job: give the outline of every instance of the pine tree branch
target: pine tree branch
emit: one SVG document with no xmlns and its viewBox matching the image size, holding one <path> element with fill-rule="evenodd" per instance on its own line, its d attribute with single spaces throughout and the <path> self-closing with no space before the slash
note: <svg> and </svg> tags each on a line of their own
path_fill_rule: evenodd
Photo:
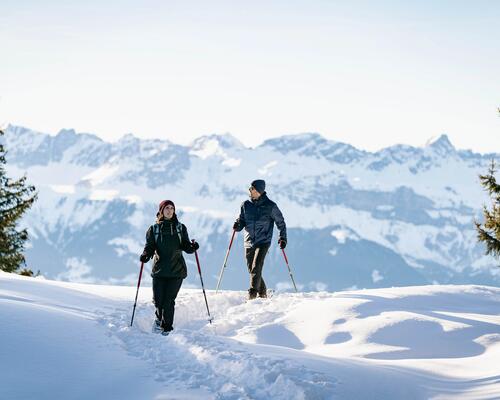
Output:
<svg viewBox="0 0 500 400">
<path fill-rule="evenodd" d="M 23 254 L 24 249 L 24 245 L 28 238 L 28 233 L 26 229 L 18 231 L 16 228 L 19 220 L 32 205 L 37 198 L 38 194 L 34 187 L 26 184 L 26 175 L 16 180 L 12 180 L 6 176 L 5 163 L 6 165 L 6 152 L 4 146 L 0 144 L 0 269 L 9 272 L 15 272 L 21 265 L 25 264 L 25 258 Z M 0 129 L 0 137 L 4 134 Z"/>
</svg>

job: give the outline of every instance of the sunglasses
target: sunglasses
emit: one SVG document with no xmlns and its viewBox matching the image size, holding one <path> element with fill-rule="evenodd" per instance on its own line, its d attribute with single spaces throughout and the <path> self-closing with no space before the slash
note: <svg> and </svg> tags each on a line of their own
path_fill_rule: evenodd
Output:
<svg viewBox="0 0 500 400">
<path fill-rule="evenodd" d="M 176 209 L 172 206 L 166 206 L 165 209 L 172 210 Z"/>
</svg>

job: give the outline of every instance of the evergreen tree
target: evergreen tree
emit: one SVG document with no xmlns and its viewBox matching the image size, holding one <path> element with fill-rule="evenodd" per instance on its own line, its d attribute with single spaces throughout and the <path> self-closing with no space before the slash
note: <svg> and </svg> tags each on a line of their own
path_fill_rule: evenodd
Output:
<svg viewBox="0 0 500 400">
<path fill-rule="evenodd" d="M 0 143 L 0 269 L 7 272 L 15 272 L 25 261 L 23 253 L 25 241 L 28 239 L 28 234 L 26 229 L 20 230 L 16 229 L 17 222 L 22 216 L 31 206 L 37 197 L 34 186 L 30 186 L 26 184 L 26 175 L 17 180 L 12 180 L 7 177 L 5 167 L 6 162 L 4 146 Z M 0 129 L 0 139 L 4 134 Z"/>
<path fill-rule="evenodd" d="M 490 211 L 485 205 L 483 209 L 484 223 L 482 224 L 476 221 L 475 222 L 477 232 L 478 240 L 486 244 L 486 254 L 490 254 L 500 259 L 500 184 L 497 183 L 495 176 L 496 169 L 494 159 L 493 159 L 487 175 L 480 175 L 481 185 L 487 190 L 492 200 L 492 207 Z"/>
</svg>

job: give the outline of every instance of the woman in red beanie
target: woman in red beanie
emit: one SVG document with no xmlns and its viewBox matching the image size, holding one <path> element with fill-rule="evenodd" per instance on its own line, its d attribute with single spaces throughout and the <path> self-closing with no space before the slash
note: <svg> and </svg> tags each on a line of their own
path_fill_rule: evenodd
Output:
<svg viewBox="0 0 500 400">
<path fill-rule="evenodd" d="M 153 257 L 152 279 L 153 283 L 153 296 L 156 309 L 156 318 L 154 326 L 155 331 L 168 335 L 173 329 L 175 301 L 183 280 L 187 275 L 186 263 L 181 251 L 191 254 L 200 247 L 196 241 L 191 242 L 185 225 L 180 223 L 175 212 L 175 204 L 170 200 L 165 200 L 160 203 L 155 224 L 149 227 L 146 234 L 146 244 L 140 258 L 140 262 L 147 262 Z"/>
</svg>

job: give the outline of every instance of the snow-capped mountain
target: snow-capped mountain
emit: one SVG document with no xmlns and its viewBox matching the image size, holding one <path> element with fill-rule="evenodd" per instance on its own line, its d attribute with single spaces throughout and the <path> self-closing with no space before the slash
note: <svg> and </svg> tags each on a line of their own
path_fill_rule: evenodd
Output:
<svg viewBox="0 0 500 400">
<path fill-rule="evenodd" d="M 27 255 L 28 266 L 50 278 L 90 282 L 130 283 L 137 279 L 138 258 L 143 246 L 145 232 L 154 219 L 158 202 L 167 198 L 175 201 L 180 218 L 187 226 L 191 237 L 201 242 L 200 256 L 207 286 L 214 287 L 229 241 L 232 224 L 238 213 L 241 202 L 247 198 L 249 182 L 257 178 L 266 179 L 268 196 L 279 204 L 287 222 L 289 241 L 286 251 L 299 286 L 305 289 L 329 290 L 443 283 L 500 284 L 500 269 L 495 259 L 484 255 L 484 247 L 477 243 L 473 222 L 488 199 L 479 183 L 478 175 L 487 171 L 489 163 L 499 154 L 482 154 L 456 149 L 445 134 L 420 147 L 397 145 L 374 152 L 366 152 L 344 143 L 327 140 L 315 132 L 269 139 L 256 148 L 248 148 L 229 134 L 200 137 L 187 147 L 164 140 L 142 140 L 130 134 L 111 144 L 93 135 L 64 130 L 53 136 L 10 125 L 3 139 L 7 147 L 8 173 L 15 176 L 26 174 L 39 191 L 39 200 L 23 221 L 29 228 L 31 240 Z M 244 289 L 248 280 L 242 249 L 242 238 L 239 234 L 230 255 L 223 283 L 224 288 Z M 266 263 L 263 276 L 271 287 L 289 288 L 288 273 L 280 251 L 273 245 Z M 198 278 L 193 267 L 187 281 L 197 286 Z M 186 255 L 187 262 L 194 265 L 194 257 Z"/>
</svg>

